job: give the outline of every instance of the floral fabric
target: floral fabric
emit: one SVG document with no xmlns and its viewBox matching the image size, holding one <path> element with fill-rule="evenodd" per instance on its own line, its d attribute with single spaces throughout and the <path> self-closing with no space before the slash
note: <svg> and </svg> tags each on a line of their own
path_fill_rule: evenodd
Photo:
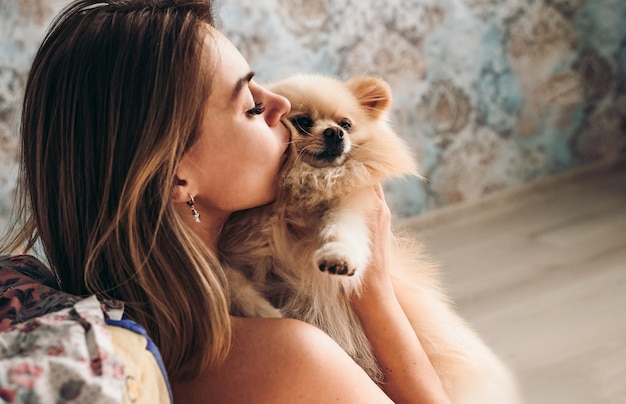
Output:
<svg viewBox="0 0 626 404">
<path fill-rule="evenodd" d="M 34 318 L 16 325 L 0 334 L 0 397 L 9 402 L 40 403 L 54 403 L 70 401 L 80 403 L 122 403 L 125 375 L 123 363 L 115 356 L 110 336 L 99 303 L 94 296 L 75 303 L 72 307 Z"/>
<path fill-rule="evenodd" d="M 54 312 L 71 306 L 81 300 L 81 298 L 67 294 L 55 289 L 58 285 L 54 276 L 41 262 L 32 257 L 26 256 L 6 257 L 0 257 L 0 332 L 6 331 L 6 329 L 12 326 L 40 316 L 44 314 Z"/>
<path fill-rule="evenodd" d="M 91 404 L 116 403 L 171 402 L 171 395 L 158 352 L 143 329 L 135 323 L 135 327 L 143 330 L 143 334 L 120 325 L 131 320 L 122 320 L 123 305 L 113 302 L 99 302 L 95 296 L 82 298 L 59 291 L 54 274 L 41 262 L 30 256 L 0 257 L 0 402 L 19 403 L 87 403 Z M 134 347 L 131 354 L 124 351 L 130 343 Z"/>
</svg>

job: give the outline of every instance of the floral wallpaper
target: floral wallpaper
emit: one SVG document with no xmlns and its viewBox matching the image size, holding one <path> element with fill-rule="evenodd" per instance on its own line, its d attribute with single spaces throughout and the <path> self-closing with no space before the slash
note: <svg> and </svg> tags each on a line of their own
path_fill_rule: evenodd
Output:
<svg viewBox="0 0 626 404">
<path fill-rule="evenodd" d="M 221 1 L 222 29 L 241 50 L 261 78 L 270 81 L 295 72 L 319 72 L 344 78 L 365 73 L 386 78 L 394 92 L 393 123 L 398 131 L 416 151 L 426 182 L 413 179 L 392 182 L 386 186 L 393 209 L 402 216 L 413 215 L 452 203 L 475 200 L 492 191 L 514 186 L 591 162 L 626 153 L 626 3 L 621 0 L 485 0 L 304 1 L 267 0 L 262 3 L 253 0 Z"/>
<path fill-rule="evenodd" d="M 20 104 L 30 64 L 47 26 L 55 14 L 63 5 L 67 4 L 67 0 L 0 0 L 0 232 L 3 229 L 11 208 L 13 192 L 15 188 L 17 172 L 18 126 Z"/>
<path fill-rule="evenodd" d="M 219 27 L 245 55 L 260 81 L 265 83 L 293 73 L 316 72 L 344 78 L 366 73 L 387 79 L 394 92 L 393 125 L 418 155 L 421 172 L 428 180 L 408 179 L 386 183 L 388 200 L 395 214 L 406 217 L 461 201 L 474 201 L 495 190 L 512 187 L 598 160 L 626 155 L 626 2 L 620 0 L 287 0 L 217 0 Z M 0 217 L 6 216 L 15 182 L 15 160 L 19 103 L 30 61 L 51 17 L 67 0 L 1 0 L 0 5 Z"/>
</svg>

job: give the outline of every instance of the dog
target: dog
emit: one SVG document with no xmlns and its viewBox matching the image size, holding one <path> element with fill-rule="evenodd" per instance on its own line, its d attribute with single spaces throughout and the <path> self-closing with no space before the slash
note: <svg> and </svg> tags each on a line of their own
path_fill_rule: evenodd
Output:
<svg viewBox="0 0 626 404">
<path fill-rule="evenodd" d="M 384 383 L 383 376 L 351 303 L 350 296 L 361 291 L 362 280 L 371 255 L 368 218 L 374 204 L 372 186 L 388 179 L 408 175 L 419 176 L 415 159 L 407 146 L 391 127 L 387 117 L 393 97 L 388 84 L 381 79 L 364 76 L 345 81 L 318 75 L 296 75 L 267 86 L 270 90 L 287 98 L 293 105 L 285 120 L 292 133 L 288 159 L 280 173 L 279 188 L 275 202 L 269 205 L 234 213 L 225 224 L 219 242 L 222 263 L 226 269 L 231 299 L 231 315 L 247 317 L 287 317 L 303 320 L 325 331 L 378 383 Z M 421 245 L 411 237 L 396 235 L 392 263 L 392 279 L 398 299 L 452 401 L 465 404 L 515 403 L 519 401 L 514 380 L 508 370 L 454 310 L 439 281 L 437 267 L 423 255 Z"/>
</svg>

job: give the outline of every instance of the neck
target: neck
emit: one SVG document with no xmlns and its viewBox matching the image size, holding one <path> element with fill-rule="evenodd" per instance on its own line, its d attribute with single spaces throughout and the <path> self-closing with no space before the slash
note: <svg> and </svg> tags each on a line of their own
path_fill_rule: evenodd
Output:
<svg viewBox="0 0 626 404">
<path fill-rule="evenodd" d="M 225 215 L 222 217 L 208 217 L 212 220 L 204 225 L 198 234 L 199 234 L 206 244 L 213 252 L 217 253 L 217 246 L 218 240 L 224 224 L 229 215 Z M 205 223 L 203 219 L 203 223 L 200 223 L 201 225 Z"/>
<path fill-rule="evenodd" d="M 229 215 L 225 213 L 213 214 L 206 212 L 201 216 L 201 222 L 196 222 L 193 216 L 186 210 L 182 214 L 183 219 L 187 224 L 205 244 L 208 247 L 215 253 L 217 253 L 217 242 L 223 226 Z"/>
</svg>

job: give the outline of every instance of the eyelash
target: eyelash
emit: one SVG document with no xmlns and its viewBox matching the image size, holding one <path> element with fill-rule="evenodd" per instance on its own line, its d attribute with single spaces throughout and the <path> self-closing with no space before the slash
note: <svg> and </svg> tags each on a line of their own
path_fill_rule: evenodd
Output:
<svg viewBox="0 0 626 404">
<path fill-rule="evenodd" d="M 255 102 L 255 106 L 251 109 L 247 111 L 247 114 L 252 115 L 257 115 L 262 114 L 265 110 L 265 108 L 263 104 L 259 102 Z"/>
</svg>

